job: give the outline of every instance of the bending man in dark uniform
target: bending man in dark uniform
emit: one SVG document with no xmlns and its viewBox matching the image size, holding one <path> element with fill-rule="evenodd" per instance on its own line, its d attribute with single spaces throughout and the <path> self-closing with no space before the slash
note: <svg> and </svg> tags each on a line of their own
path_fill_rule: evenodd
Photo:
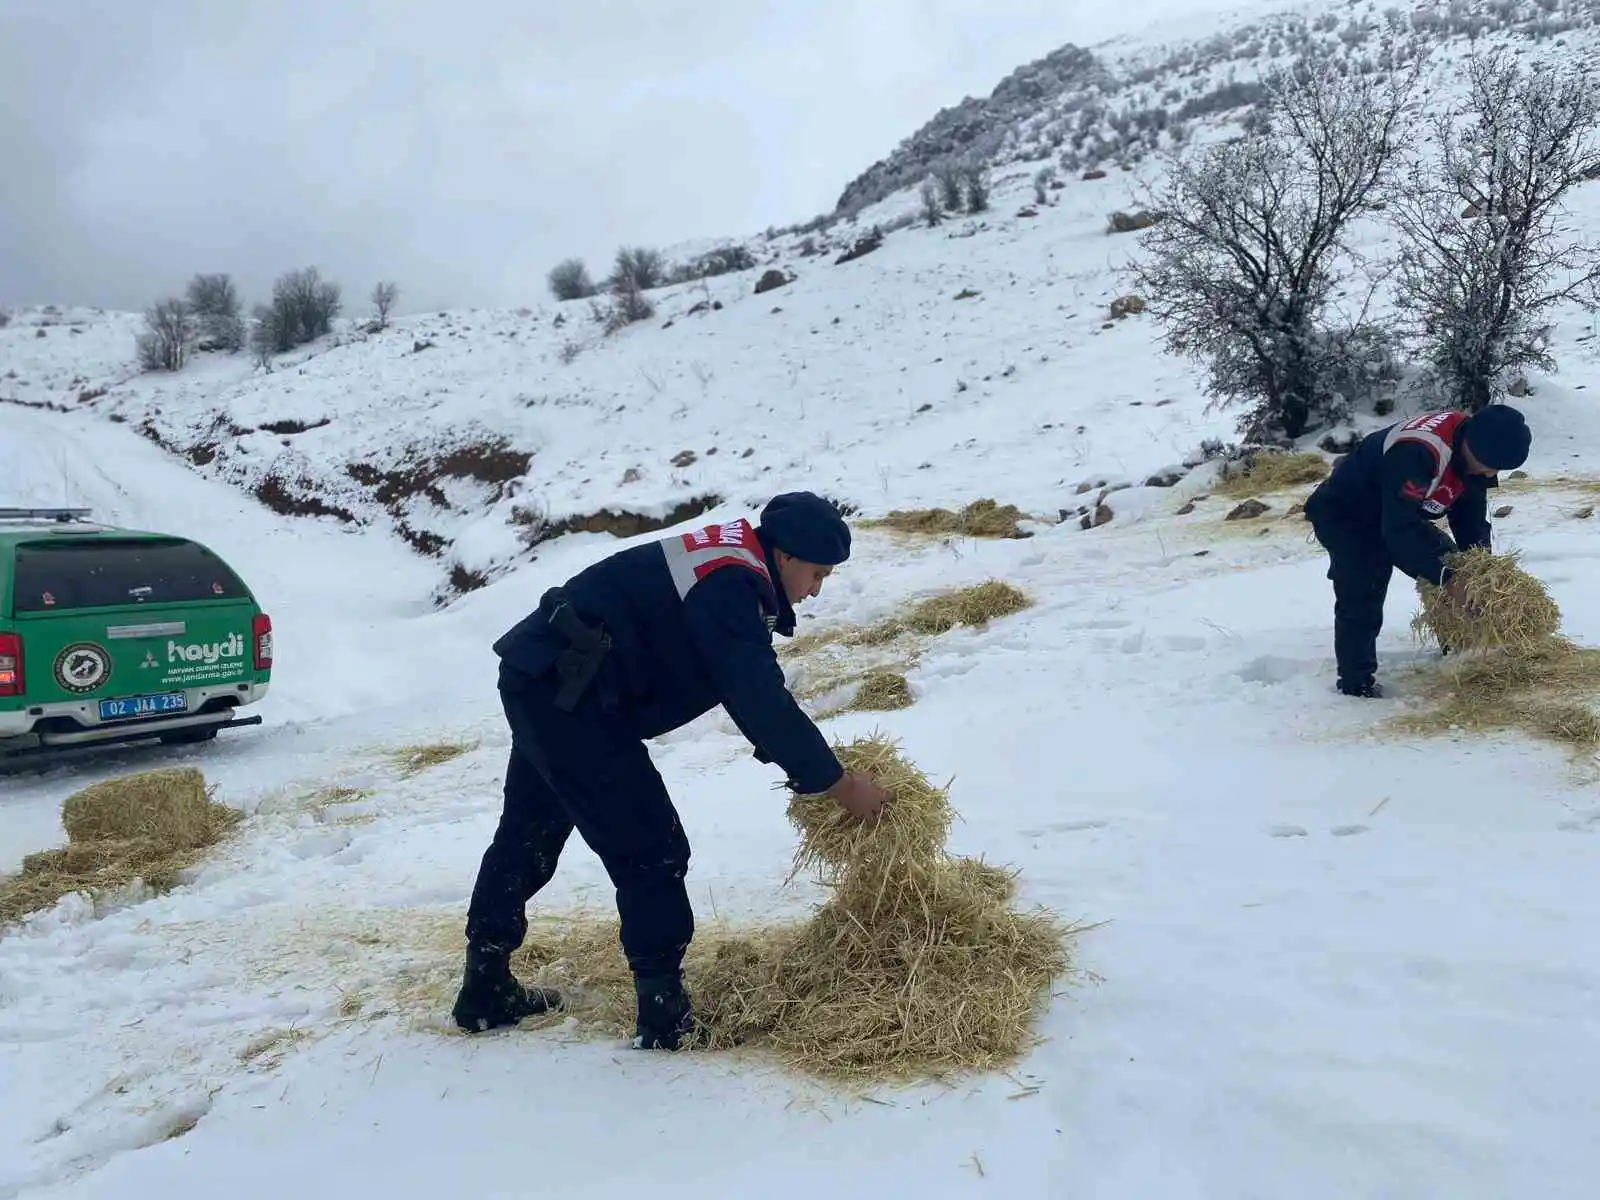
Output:
<svg viewBox="0 0 1600 1200">
<path fill-rule="evenodd" d="M 872 819 L 889 797 L 872 779 L 844 771 L 826 740 L 789 694 L 772 645 L 772 634 L 794 635 L 794 603 L 819 593 L 823 580 L 850 555 L 850 530 L 830 503 L 804 491 L 774 497 L 754 527 L 745 518 L 620 551 L 578 573 L 496 642 L 501 700 L 513 736 L 499 826 L 481 864 L 468 912 L 466 967 L 453 1018 L 470 1033 L 508 1024 L 563 1003 L 554 990 L 525 988 L 510 972 L 509 958 L 526 936 L 525 904 L 552 879 L 559 856 L 574 828 L 601 860 L 615 886 L 622 947 L 634 976 L 637 995 L 636 1047 L 674 1049 L 695 1029 L 680 967 L 695 926 L 684 880 L 691 852 L 677 813 L 643 741 L 682 726 L 721 703 L 763 761 L 780 765 L 795 791 L 828 794 L 858 819 Z"/>
<path fill-rule="evenodd" d="M 1517 468 L 1527 460 L 1531 438 L 1522 413 L 1506 405 L 1492 405 L 1469 417 L 1462 411 L 1430 412 L 1372 433 L 1359 444 L 1309 497 L 1305 514 L 1331 561 L 1328 574 L 1335 591 L 1334 642 L 1339 691 L 1349 696 L 1376 697 L 1382 694 L 1376 682 L 1376 644 L 1383 622 L 1385 600 L 1393 569 L 1442 587 L 1458 601 L 1442 558 L 1451 551 L 1491 546 L 1487 490 L 1498 485 L 1497 472 Z M 1441 516 L 1447 516 L 1454 542 L 1434 525 Z"/>
</svg>

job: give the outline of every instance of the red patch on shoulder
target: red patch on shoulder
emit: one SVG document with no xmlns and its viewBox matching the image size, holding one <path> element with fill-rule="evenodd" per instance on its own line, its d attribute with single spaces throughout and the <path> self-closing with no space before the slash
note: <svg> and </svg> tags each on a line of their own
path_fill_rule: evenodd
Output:
<svg viewBox="0 0 1600 1200">
<path fill-rule="evenodd" d="M 1406 481 L 1401 490 L 1401 495 L 1407 499 L 1421 501 L 1427 497 L 1425 489 L 1413 481 Z"/>
</svg>

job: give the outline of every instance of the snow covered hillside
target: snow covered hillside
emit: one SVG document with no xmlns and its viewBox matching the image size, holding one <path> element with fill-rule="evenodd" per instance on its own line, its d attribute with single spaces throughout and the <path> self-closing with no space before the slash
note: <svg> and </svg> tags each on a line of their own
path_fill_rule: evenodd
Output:
<svg viewBox="0 0 1600 1200">
<path fill-rule="evenodd" d="M 1264 514 L 1234 521 L 1201 445 L 1234 437 L 1234 413 L 1206 413 L 1191 365 L 1163 356 L 1144 316 L 1109 319 L 1132 238 L 1105 232 L 1139 172 L 1059 180 L 1038 205 L 1031 164 L 998 168 L 989 212 L 922 228 L 915 191 L 890 194 L 837 226 L 753 240 L 758 267 L 652 293 L 656 317 L 607 336 L 577 303 L 406 317 L 379 334 L 349 328 L 258 369 L 245 356 L 205 355 L 171 376 L 132 367 L 137 317 L 72 308 L 18 313 L 0 333 L 0 504 L 90 504 L 101 519 L 199 537 L 237 565 L 275 619 L 277 660 L 263 724 L 197 749 L 126 749 L 0 774 L 0 872 L 62 839 L 60 802 L 85 784 L 133 769 L 192 762 L 247 819 L 172 893 L 100 902 L 73 896 L 0 937 L 0 1197 L 377 1195 L 792 1196 L 884 1194 L 1120 1197 L 1589 1196 L 1600 1173 L 1596 964 L 1589 916 L 1599 898 L 1600 764 L 1517 734 L 1416 736 L 1399 728 L 1440 663 L 1410 643 L 1415 594 L 1397 575 L 1380 648 L 1390 699 L 1356 703 L 1333 694 L 1327 562 L 1293 510 L 1305 487 L 1262 496 Z M 466 1039 L 449 1025 L 466 901 L 497 816 L 506 748 L 489 643 L 570 572 L 641 537 L 745 513 L 794 486 L 819 490 L 865 517 L 992 496 L 1032 514 L 1016 539 L 912 536 L 861 525 L 855 555 L 801 611 L 803 633 L 872 622 L 935 590 L 1005 578 L 1033 603 L 987 626 L 877 646 L 852 663 L 903 669 L 915 703 L 897 712 L 842 712 L 821 655 L 786 654 L 795 687 L 838 740 L 882 729 L 933 779 L 953 779 L 954 850 L 1018 868 L 1021 897 L 1088 926 L 1038 1024 L 1043 1042 L 1008 1073 L 857 1095 L 789 1074 L 757 1054 L 643 1056 L 564 1024 Z M 1600 645 L 1600 341 L 1591 318 L 1569 309 L 1551 333 L 1559 373 L 1531 375 L 1528 478 L 1504 484 L 1495 538 L 1549 585 L 1573 640 Z M 794 843 L 775 780 L 719 710 L 651 747 L 695 848 L 688 881 L 702 928 L 804 915 L 818 891 L 784 881 Z M 540 913 L 609 912 L 613 894 L 596 858 L 574 838 Z M 1214 89 L 1230 67 L 1204 45 L 1136 88 Z M 1600 182 L 1575 192 L 1573 221 L 1600 239 Z M 461 753 L 417 770 L 407 750 L 434 742 Z M 1143 45 L 1096 52 L 1115 64 L 1177 52 Z M 835 262 L 876 223 L 889 231 L 871 253 Z M 1327 37 L 1382 11 L 1340 7 Z M 1500 8 L 1578 18 L 1566 2 Z M 769 268 L 795 277 L 757 294 Z"/>
</svg>

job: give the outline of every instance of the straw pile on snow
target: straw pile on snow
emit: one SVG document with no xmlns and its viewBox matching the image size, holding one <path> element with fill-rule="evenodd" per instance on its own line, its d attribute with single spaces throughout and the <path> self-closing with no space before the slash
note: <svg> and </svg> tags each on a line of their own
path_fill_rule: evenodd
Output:
<svg viewBox="0 0 1600 1200">
<path fill-rule="evenodd" d="M 1422 641 L 1430 640 L 1453 651 L 1500 650 L 1528 652 L 1544 645 L 1560 629 L 1560 611 L 1542 581 L 1520 568 L 1517 553 L 1495 554 L 1480 547 L 1446 556 L 1446 565 L 1452 569 L 1464 595 L 1461 604 L 1454 603 L 1443 590 L 1421 580 L 1417 585 L 1423 608 L 1413 621 L 1413 630 Z"/>
<path fill-rule="evenodd" d="M 985 498 L 974 501 L 955 512 L 942 508 L 891 511 L 887 517 L 857 522 L 864 528 L 889 528 L 902 533 L 1016 539 L 1029 536 L 1018 527 L 1018 522 L 1028 515 L 1014 505 L 1000 505 L 995 499 Z"/>
<path fill-rule="evenodd" d="M 1446 557 L 1462 582 L 1463 604 L 1453 603 L 1441 589 L 1419 582 L 1422 608 L 1411 624 L 1419 640 L 1448 647 L 1452 654 L 1424 686 L 1438 706 L 1432 713 L 1401 718 L 1405 727 L 1432 732 L 1453 729 L 1516 729 L 1588 752 L 1600 747 L 1600 651 L 1579 646 L 1560 635 L 1561 613 L 1542 582 L 1521 569 L 1515 553 L 1499 555 L 1478 548 Z"/>
<path fill-rule="evenodd" d="M 1027 1049 L 1034 1011 L 1052 979 L 1066 969 L 1065 930 L 1047 912 L 1013 910 L 1014 876 L 985 862 L 948 855 L 944 845 L 953 817 L 945 790 L 933 785 L 886 740 L 874 736 L 835 748 L 846 768 L 868 773 L 891 793 L 894 802 L 874 824 L 857 823 L 826 796 L 795 795 L 787 814 L 801 834 L 793 872 L 812 871 L 832 895 L 800 925 L 754 932 L 709 928 L 698 931 L 685 961 L 685 973 L 707 1049 L 754 1045 L 769 1047 L 798 1069 L 830 1077 L 899 1078 L 994 1066 Z M 634 1015 L 633 987 L 617 945 L 615 920 L 575 928 L 535 927 L 516 962 L 536 981 L 568 988 L 572 1013 L 627 1037 Z"/>
<path fill-rule="evenodd" d="M 12 921 L 52 905 L 66 895 L 81 892 L 93 897 L 140 882 L 158 893 L 175 886 L 180 875 L 242 818 L 243 813 L 214 802 L 201 772 L 191 767 L 134 774 L 102 781 L 65 799 L 61 817 L 70 842 L 66 846 L 27 855 L 19 874 L 0 880 L 0 921 Z"/>
<path fill-rule="evenodd" d="M 914 701 L 907 679 L 902 673 L 886 669 L 878 669 L 867 672 L 862 678 L 845 711 L 893 711 L 910 707 Z"/>
<path fill-rule="evenodd" d="M 1272 493 L 1290 488 L 1319 482 L 1329 474 L 1329 466 L 1322 456 L 1313 452 L 1293 453 L 1263 450 L 1256 452 L 1238 464 L 1224 467 L 1215 489 L 1220 494 L 1235 498 L 1240 498 Z"/>
</svg>

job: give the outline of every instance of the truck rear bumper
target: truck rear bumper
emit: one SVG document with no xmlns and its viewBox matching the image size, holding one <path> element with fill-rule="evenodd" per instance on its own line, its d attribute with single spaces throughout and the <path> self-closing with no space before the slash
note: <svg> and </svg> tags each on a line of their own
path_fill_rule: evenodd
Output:
<svg viewBox="0 0 1600 1200">
<path fill-rule="evenodd" d="M 235 715 L 239 708 L 259 702 L 269 690 L 266 682 L 186 689 L 187 711 L 178 714 L 102 721 L 97 700 L 72 701 L 28 706 L 20 710 L 0 711 L 0 753 L 37 747 L 81 745 L 137 740 L 185 729 L 261 724 L 261 717 L 242 718 Z"/>
</svg>

